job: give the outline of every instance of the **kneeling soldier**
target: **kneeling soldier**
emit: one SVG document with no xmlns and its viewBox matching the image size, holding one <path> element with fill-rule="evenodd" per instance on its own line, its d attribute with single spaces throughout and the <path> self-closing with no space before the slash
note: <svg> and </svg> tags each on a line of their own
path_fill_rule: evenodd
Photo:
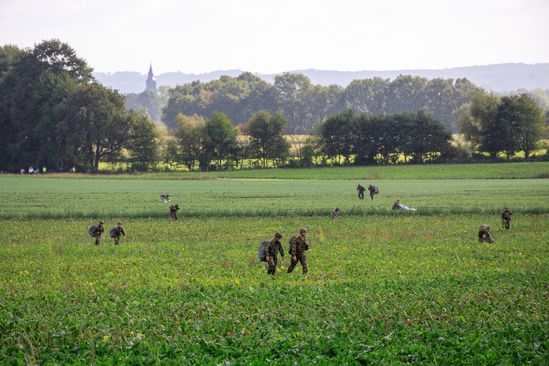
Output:
<svg viewBox="0 0 549 366">
<path fill-rule="evenodd" d="M 281 233 L 275 232 L 273 239 L 269 243 L 266 249 L 266 259 L 268 266 L 268 274 L 275 275 L 276 271 L 276 267 L 278 262 L 277 256 L 279 252 L 281 256 L 281 261 L 284 262 L 284 254 L 280 240 L 282 237 Z"/>
<path fill-rule="evenodd" d="M 170 215 L 172 219 L 177 220 L 177 211 L 180 209 L 178 204 L 175 204 L 170 206 Z"/>
<path fill-rule="evenodd" d="M 122 227 L 122 223 L 120 222 L 118 222 L 116 226 L 112 227 L 109 232 L 110 237 L 113 239 L 114 239 L 115 245 L 118 245 L 121 237 L 121 235 L 125 236 L 125 233 L 123 228 Z"/>
<path fill-rule="evenodd" d="M 288 268 L 287 273 L 291 273 L 299 261 L 301 263 L 303 270 L 303 275 L 307 274 L 308 270 L 306 258 L 305 251 L 309 249 L 309 244 L 306 238 L 307 234 L 307 230 L 304 228 L 300 228 L 300 235 L 294 238 L 290 241 L 290 245 L 291 263 Z"/>
<path fill-rule="evenodd" d="M 495 241 L 491 234 L 489 230 L 489 226 L 483 223 L 480 227 L 478 232 L 479 242 L 484 243 L 482 242 L 490 243 L 494 243 Z"/>
<path fill-rule="evenodd" d="M 102 221 L 98 221 L 100 222 L 96 225 L 91 226 L 89 229 L 89 235 L 95 238 L 95 245 L 99 245 L 101 236 L 104 231 L 104 227 L 103 226 L 104 222 Z"/>
</svg>

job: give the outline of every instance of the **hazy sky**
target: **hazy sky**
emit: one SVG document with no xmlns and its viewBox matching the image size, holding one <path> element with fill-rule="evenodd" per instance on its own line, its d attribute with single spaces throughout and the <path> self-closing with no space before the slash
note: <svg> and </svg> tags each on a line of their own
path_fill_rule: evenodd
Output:
<svg viewBox="0 0 549 366">
<path fill-rule="evenodd" d="M 9 43 L 27 47 L 47 38 L 58 38 L 69 43 L 96 71 L 115 71 L 128 70 L 146 72 L 151 61 L 157 74 L 168 71 L 199 72 L 236 68 L 256 72 L 275 72 L 308 68 L 342 70 L 379 70 L 421 68 L 438 68 L 507 62 L 549 62 L 549 0 L 267 0 L 155 0 L 0 0 L 0 44 Z"/>
</svg>

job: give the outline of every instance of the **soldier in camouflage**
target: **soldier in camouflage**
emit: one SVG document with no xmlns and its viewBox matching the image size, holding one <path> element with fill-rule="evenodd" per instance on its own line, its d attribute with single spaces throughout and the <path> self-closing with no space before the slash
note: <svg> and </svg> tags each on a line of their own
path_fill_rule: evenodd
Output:
<svg viewBox="0 0 549 366">
<path fill-rule="evenodd" d="M 118 222 L 116 226 L 112 227 L 109 231 L 110 238 L 111 237 L 114 241 L 116 246 L 117 244 L 118 246 L 121 237 L 122 235 L 125 236 L 125 232 L 123 228 L 122 227 L 122 223 L 120 222 Z"/>
<path fill-rule="evenodd" d="M 490 232 L 490 227 L 486 224 L 482 224 L 479 229 L 478 234 L 479 242 L 484 243 L 482 242 L 489 243 L 494 243 L 495 241 Z"/>
<path fill-rule="evenodd" d="M 304 228 L 300 228 L 300 235 L 291 240 L 290 245 L 291 264 L 288 268 L 287 273 L 291 273 L 294 269 L 298 262 L 300 262 L 302 266 L 303 270 L 303 274 L 306 275 L 308 271 L 307 263 L 305 253 L 305 251 L 309 249 L 309 244 L 307 240 L 307 230 Z"/>
<path fill-rule="evenodd" d="M 279 232 L 275 232 L 273 239 L 269 243 L 266 249 L 266 259 L 268 266 L 268 274 L 275 275 L 278 261 L 277 256 L 279 252 L 281 256 L 281 262 L 284 262 L 284 254 L 280 240 L 282 236 Z"/>
<path fill-rule="evenodd" d="M 177 220 L 177 211 L 180 210 L 178 203 L 170 206 L 170 215 L 173 220 Z"/>
<path fill-rule="evenodd" d="M 366 189 L 366 188 L 359 184 L 358 184 L 357 188 L 358 196 L 359 199 L 364 199 L 364 193 Z"/>
<path fill-rule="evenodd" d="M 504 211 L 501 216 L 502 218 L 502 227 L 503 227 L 508 230 L 510 227 L 510 223 L 512 214 L 509 208 L 507 207 L 505 207 Z"/>
<path fill-rule="evenodd" d="M 101 236 L 104 231 L 104 227 L 103 226 L 104 222 L 103 221 L 99 221 L 99 223 L 90 227 L 89 232 L 90 236 L 91 236 L 95 238 L 95 245 L 99 245 Z"/>
</svg>

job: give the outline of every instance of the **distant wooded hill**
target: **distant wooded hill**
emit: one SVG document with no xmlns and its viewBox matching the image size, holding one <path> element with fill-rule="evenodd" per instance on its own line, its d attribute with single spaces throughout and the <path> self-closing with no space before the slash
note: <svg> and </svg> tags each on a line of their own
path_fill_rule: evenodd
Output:
<svg viewBox="0 0 549 366">
<path fill-rule="evenodd" d="M 405 70 L 383 71 L 340 71 L 318 70 L 311 69 L 289 71 L 293 73 L 299 73 L 307 76 L 313 84 L 347 86 L 352 80 L 379 77 L 387 79 L 393 79 L 400 75 L 422 76 L 429 79 L 438 78 L 449 79 L 466 78 L 478 86 L 494 92 L 507 92 L 519 89 L 549 89 L 549 63 L 531 64 L 513 63 L 479 66 L 460 67 L 435 70 Z M 145 86 L 146 74 L 124 71 L 111 73 L 96 72 L 94 75 L 98 81 L 123 93 L 138 93 L 143 91 Z M 204 82 L 215 80 L 224 75 L 235 77 L 241 74 L 243 70 L 223 70 L 200 74 L 189 74 L 181 72 L 171 72 L 160 74 L 156 76 L 158 86 L 166 85 L 171 87 L 197 80 Z M 256 74 L 265 81 L 272 83 L 276 74 Z"/>
</svg>

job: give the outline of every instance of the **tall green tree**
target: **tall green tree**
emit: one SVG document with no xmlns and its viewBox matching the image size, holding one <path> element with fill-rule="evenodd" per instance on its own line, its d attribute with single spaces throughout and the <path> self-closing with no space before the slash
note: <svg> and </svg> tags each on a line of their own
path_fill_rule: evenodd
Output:
<svg viewBox="0 0 549 366">
<path fill-rule="evenodd" d="M 496 128 L 504 132 L 497 135 L 497 138 L 505 143 L 501 150 L 505 151 L 508 157 L 513 155 L 517 151 L 524 151 L 526 160 L 530 158 L 531 152 L 538 147 L 538 143 L 542 136 L 545 117 L 541 108 L 537 106 L 533 99 L 526 94 L 518 96 L 503 97 L 497 111 L 496 119 L 497 123 Z M 492 139 L 496 139 L 493 135 Z"/>
<path fill-rule="evenodd" d="M 355 131 L 353 129 L 355 123 L 356 115 L 352 110 L 348 109 L 332 115 L 331 115 L 320 125 L 318 130 L 321 146 L 321 150 L 329 157 L 338 159 L 343 155 L 345 163 L 349 163 L 351 154 L 353 153 L 353 143 L 355 139 L 354 135 Z"/>
<path fill-rule="evenodd" d="M 238 133 L 238 129 L 234 126 L 232 124 L 229 118 L 224 113 L 218 112 L 214 112 L 212 118 L 207 121 L 205 125 L 205 135 L 203 152 L 201 155 L 201 159 L 200 163 L 203 169 L 208 169 L 209 163 L 214 159 L 217 163 L 217 167 L 228 167 L 230 164 L 233 156 L 238 149 L 237 137 Z"/>
<path fill-rule="evenodd" d="M 57 107 L 72 91 L 78 85 L 84 84 L 92 80 L 91 69 L 75 52 L 69 45 L 56 40 L 48 40 L 38 44 L 32 49 L 27 49 L 20 52 L 13 49 L 4 50 L 2 73 L 0 80 L 0 124 L 3 132 L 0 145 L 0 163 L 3 168 L 14 169 L 31 164 L 57 169 L 64 164 L 59 159 L 65 160 L 63 153 L 54 142 L 56 126 L 58 120 Z"/>
<path fill-rule="evenodd" d="M 127 147 L 130 153 L 129 161 L 133 170 L 144 171 L 148 170 L 159 161 L 159 149 L 157 141 L 157 136 L 155 124 L 150 119 L 148 115 L 132 111 L 129 113 L 130 125 L 130 136 Z"/>
<path fill-rule="evenodd" d="M 259 111 L 252 116 L 248 124 L 248 128 L 250 139 L 250 143 L 249 150 L 252 156 L 262 158 L 263 166 L 266 167 L 268 159 L 274 159 L 280 162 L 288 157 L 289 149 L 289 145 L 284 136 L 284 132 L 287 122 L 283 115 L 279 113 L 272 114 L 267 111 Z"/>
<path fill-rule="evenodd" d="M 96 83 L 80 85 L 63 103 L 60 112 L 64 117 L 57 126 L 57 135 L 62 146 L 66 147 L 69 153 L 77 157 L 81 168 L 97 172 L 101 161 L 117 161 L 123 148 L 127 147 L 130 138 L 131 118 L 124 106 L 123 96 Z"/>
<path fill-rule="evenodd" d="M 191 171 L 194 169 L 196 162 L 200 161 L 204 150 L 204 141 L 206 136 L 206 132 L 205 128 L 206 124 L 206 118 L 197 115 L 187 116 L 180 113 L 177 118 L 178 127 L 175 134 L 178 146 L 177 153 L 178 161 L 182 163 Z"/>
</svg>

